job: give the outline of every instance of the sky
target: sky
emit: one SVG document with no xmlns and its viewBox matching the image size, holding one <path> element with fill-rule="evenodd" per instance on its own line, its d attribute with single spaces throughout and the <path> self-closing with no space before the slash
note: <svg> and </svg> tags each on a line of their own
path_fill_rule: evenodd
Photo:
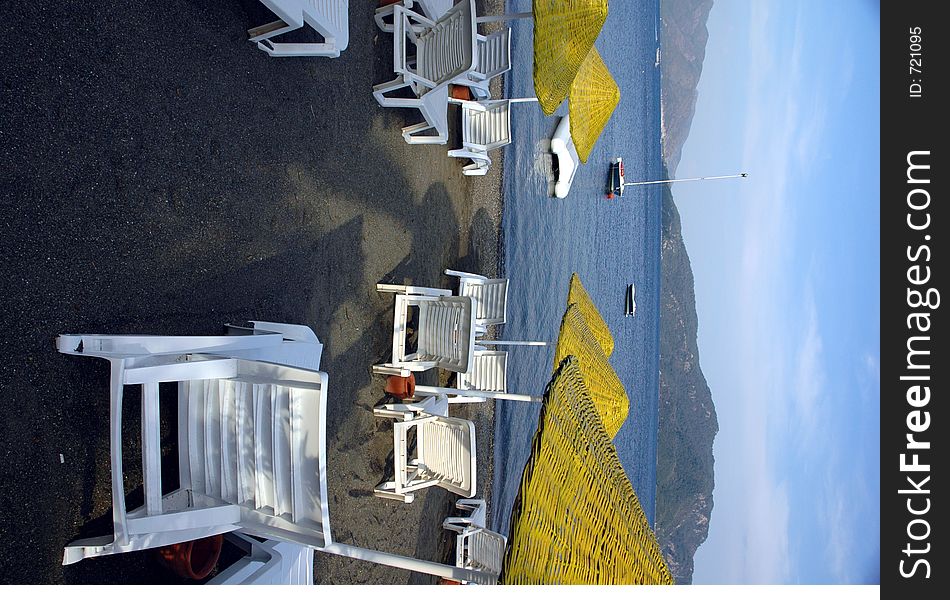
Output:
<svg viewBox="0 0 950 600">
<path fill-rule="evenodd" d="M 676 174 L 679 178 L 750 172 L 750 178 L 674 184 L 672 192 L 682 217 L 683 233 L 695 276 L 701 365 L 715 401 L 720 429 L 714 444 L 715 488 L 708 540 L 696 551 L 693 583 L 879 583 L 880 533 L 879 422 L 880 391 L 879 98 L 880 17 L 876 2 L 850 0 L 832 3 L 816 1 L 716 0 L 708 21 L 709 34 L 694 120 Z"/>
</svg>

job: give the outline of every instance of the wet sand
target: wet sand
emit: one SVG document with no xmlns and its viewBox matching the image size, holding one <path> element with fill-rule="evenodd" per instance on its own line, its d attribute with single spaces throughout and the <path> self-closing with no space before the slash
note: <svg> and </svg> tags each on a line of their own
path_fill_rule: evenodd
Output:
<svg viewBox="0 0 950 600">
<path fill-rule="evenodd" d="M 145 551 L 60 566 L 63 545 L 78 537 L 110 533 L 111 517 L 108 429 L 108 364 L 56 353 L 53 339 L 62 332 L 216 335 L 225 323 L 254 319 L 307 324 L 325 344 L 322 367 L 329 375 L 327 439 L 330 516 L 335 541 L 450 563 L 455 541 L 440 526 L 456 497 L 436 487 L 407 505 L 372 497 L 372 489 L 392 473 L 392 425 L 373 418 L 372 407 L 384 401 L 383 378 L 371 376 L 370 365 L 388 359 L 392 327 L 392 296 L 375 292 L 377 281 L 454 288 L 446 267 L 495 275 L 500 267 L 500 156 L 487 177 L 463 178 L 460 161 L 445 156 L 453 145 L 407 146 L 399 129 L 420 119 L 417 112 L 379 108 L 371 96 L 372 85 L 392 78 L 390 35 L 379 32 L 371 20 L 376 2 L 350 2 L 350 44 L 339 58 L 271 58 L 246 41 L 246 30 L 273 19 L 258 0 L 170 2 L 38 2 L 28 11 L 0 8 L 0 27 L 4 34 L 0 126 L 2 223 L 0 277 L 8 326 L 2 339 L 0 469 L 0 581 L 7 583 L 177 583 Z M 317 583 L 432 583 L 433 577 L 317 553 Z M 134 507 L 141 491 L 138 403 L 127 401 L 124 422 L 126 489 Z M 476 420 L 480 498 L 489 491 L 491 404 L 460 412 Z M 165 463 L 175 462 L 173 405 L 162 408 Z M 458 129 L 458 109 L 451 107 L 450 128 Z"/>
</svg>

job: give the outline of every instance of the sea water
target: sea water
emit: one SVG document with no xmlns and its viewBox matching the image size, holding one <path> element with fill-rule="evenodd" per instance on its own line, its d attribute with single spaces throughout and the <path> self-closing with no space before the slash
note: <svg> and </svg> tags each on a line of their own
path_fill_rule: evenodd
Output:
<svg viewBox="0 0 950 600">
<path fill-rule="evenodd" d="M 629 187 L 622 198 L 607 199 L 605 193 L 609 164 L 614 157 L 623 155 L 627 182 L 661 179 L 660 69 L 655 66 L 659 17 L 659 0 L 616 0 L 610 3 L 608 18 L 595 45 L 621 90 L 621 100 L 585 165 L 581 164 L 567 199 L 555 198 L 550 190 L 553 175 L 548 141 L 568 107 L 566 101 L 553 116 L 545 117 L 536 103 L 513 104 L 511 121 L 513 142 L 504 149 L 504 269 L 510 281 L 507 320 L 502 339 L 555 341 L 564 310 L 570 276 L 576 271 L 612 331 L 616 347 L 610 360 L 632 401 L 628 418 L 614 440 L 622 464 L 652 525 L 655 515 L 658 404 L 661 190 L 659 186 Z M 539 416 L 539 405 L 511 401 L 496 401 L 491 529 L 507 534 L 513 505 Z M 508 392 L 540 395 L 552 373 L 553 347 L 509 347 Z M 507 22 L 512 28 L 512 71 L 506 74 L 506 97 L 534 97 L 532 73 L 533 29 L 530 18 Z M 629 282 L 636 285 L 636 316 L 625 317 L 625 293 Z M 508 0 L 508 12 L 530 11 L 531 0 Z"/>
</svg>

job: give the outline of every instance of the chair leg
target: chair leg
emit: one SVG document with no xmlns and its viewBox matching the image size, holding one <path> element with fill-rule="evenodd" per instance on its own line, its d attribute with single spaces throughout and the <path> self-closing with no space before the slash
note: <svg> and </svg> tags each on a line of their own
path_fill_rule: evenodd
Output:
<svg viewBox="0 0 950 600">
<path fill-rule="evenodd" d="M 422 102 L 417 98 L 394 98 L 385 95 L 388 93 L 410 86 L 401 75 L 390 81 L 375 85 L 373 89 L 373 95 L 380 106 L 387 107 L 418 108 Z"/>
<path fill-rule="evenodd" d="M 443 527 L 444 529 L 460 533 L 464 531 L 466 527 L 472 524 L 471 519 L 464 517 L 446 517 L 443 522 Z"/>
<path fill-rule="evenodd" d="M 339 57 L 340 51 L 330 39 L 327 43 L 273 43 L 268 40 L 258 41 L 258 48 L 275 57 L 298 57 L 317 56 L 334 58 Z"/>
<path fill-rule="evenodd" d="M 270 23 L 250 29 L 248 31 L 249 41 L 256 42 L 285 33 L 300 27 L 300 25 L 293 25 L 289 24 L 279 19 Z"/>
<path fill-rule="evenodd" d="M 431 135 L 419 135 L 418 132 L 437 128 L 427 122 L 424 122 L 405 127 L 402 130 L 404 140 L 409 144 L 447 144 L 447 136 L 443 134 Z"/>
<path fill-rule="evenodd" d="M 387 482 L 382 485 L 374 489 L 374 496 L 389 499 L 400 500 L 406 503 L 411 503 L 414 499 L 414 495 L 411 493 L 404 494 L 395 492 L 395 482 Z"/>
<path fill-rule="evenodd" d="M 375 14 L 375 21 L 379 29 L 390 34 L 394 32 L 394 24 L 386 21 L 385 19 L 393 15 L 395 10 L 395 5 L 393 4 L 388 5 L 377 8 Z"/>
<path fill-rule="evenodd" d="M 117 552 L 114 545 L 114 537 L 110 535 L 91 538 L 85 538 L 76 540 L 72 542 L 64 548 L 64 556 L 62 564 L 65 565 L 73 564 L 87 558 L 118 553 Z"/>
</svg>

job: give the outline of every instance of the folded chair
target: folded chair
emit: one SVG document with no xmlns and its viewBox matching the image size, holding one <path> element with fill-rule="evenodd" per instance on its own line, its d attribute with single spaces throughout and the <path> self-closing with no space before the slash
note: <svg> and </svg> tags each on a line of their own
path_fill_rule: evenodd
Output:
<svg viewBox="0 0 950 600">
<path fill-rule="evenodd" d="M 374 86 L 373 94 L 380 106 L 389 107 L 416 108 L 423 114 L 423 122 L 403 128 L 404 139 L 411 144 L 445 144 L 448 139 L 447 111 L 448 107 L 448 86 L 451 81 L 477 68 L 476 41 L 473 0 L 463 0 L 446 11 L 436 20 L 429 19 L 398 4 L 392 6 L 394 21 L 394 70 L 397 76 L 391 81 Z M 408 98 L 392 96 L 391 93 L 406 87 L 410 88 L 414 97 Z M 435 134 L 425 135 L 420 133 L 434 128 Z M 415 56 L 410 56 L 410 47 L 415 44 Z"/>
<path fill-rule="evenodd" d="M 392 362 L 373 366 L 373 373 L 406 376 L 412 371 L 424 371 L 436 367 L 455 372 L 465 372 L 470 368 L 475 342 L 475 300 L 466 296 L 451 296 L 451 290 L 382 284 L 378 284 L 376 290 L 395 292 L 394 322 L 392 356 Z M 415 352 L 408 353 L 406 335 L 409 322 L 409 307 L 416 307 L 418 311 L 417 342 Z"/>
<path fill-rule="evenodd" d="M 276 21 L 248 30 L 249 40 L 257 43 L 258 48 L 275 57 L 300 56 L 315 56 L 338 57 L 348 44 L 348 0 L 260 0 L 279 17 Z M 302 27 L 305 22 L 324 37 L 324 43 L 271 43 L 270 38 Z"/>
<path fill-rule="evenodd" d="M 473 497 L 476 492 L 475 433 L 473 422 L 464 419 L 420 413 L 416 418 L 394 422 L 394 480 L 383 484 L 373 491 L 377 497 L 401 500 L 407 504 L 413 501 L 415 492 L 433 486 L 438 486 L 465 497 Z M 416 433 L 415 456 L 410 454 L 409 431 L 414 428 Z"/>
<path fill-rule="evenodd" d="M 111 362 L 110 399 L 110 434 L 113 513 L 113 535 L 75 541 L 65 548 L 64 565 L 87 558 L 179 543 L 239 529 L 249 534 L 320 548 L 332 543 L 326 497 L 325 424 L 327 374 L 275 362 L 294 354 L 315 354 L 318 344 L 285 339 L 279 332 L 250 335 L 194 337 L 70 335 L 57 337 L 57 349 L 63 353 L 103 358 Z M 127 511 L 124 487 L 121 420 L 124 392 L 127 386 L 140 387 L 144 505 Z M 161 383 L 177 383 L 177 398 L 172 399 L 178 406 L 179 483 L 176 491 L 162 495 L 159 407 Z M 302 335 L 302 326 L 287 326 L 286 330 L 317 340 L 314 334 Z M 292 362 L 313 364 L 313 359 L 298 355 Z M 285 327 L 280 324 L 266 324 L 275 330 Z"/>
</svg>

